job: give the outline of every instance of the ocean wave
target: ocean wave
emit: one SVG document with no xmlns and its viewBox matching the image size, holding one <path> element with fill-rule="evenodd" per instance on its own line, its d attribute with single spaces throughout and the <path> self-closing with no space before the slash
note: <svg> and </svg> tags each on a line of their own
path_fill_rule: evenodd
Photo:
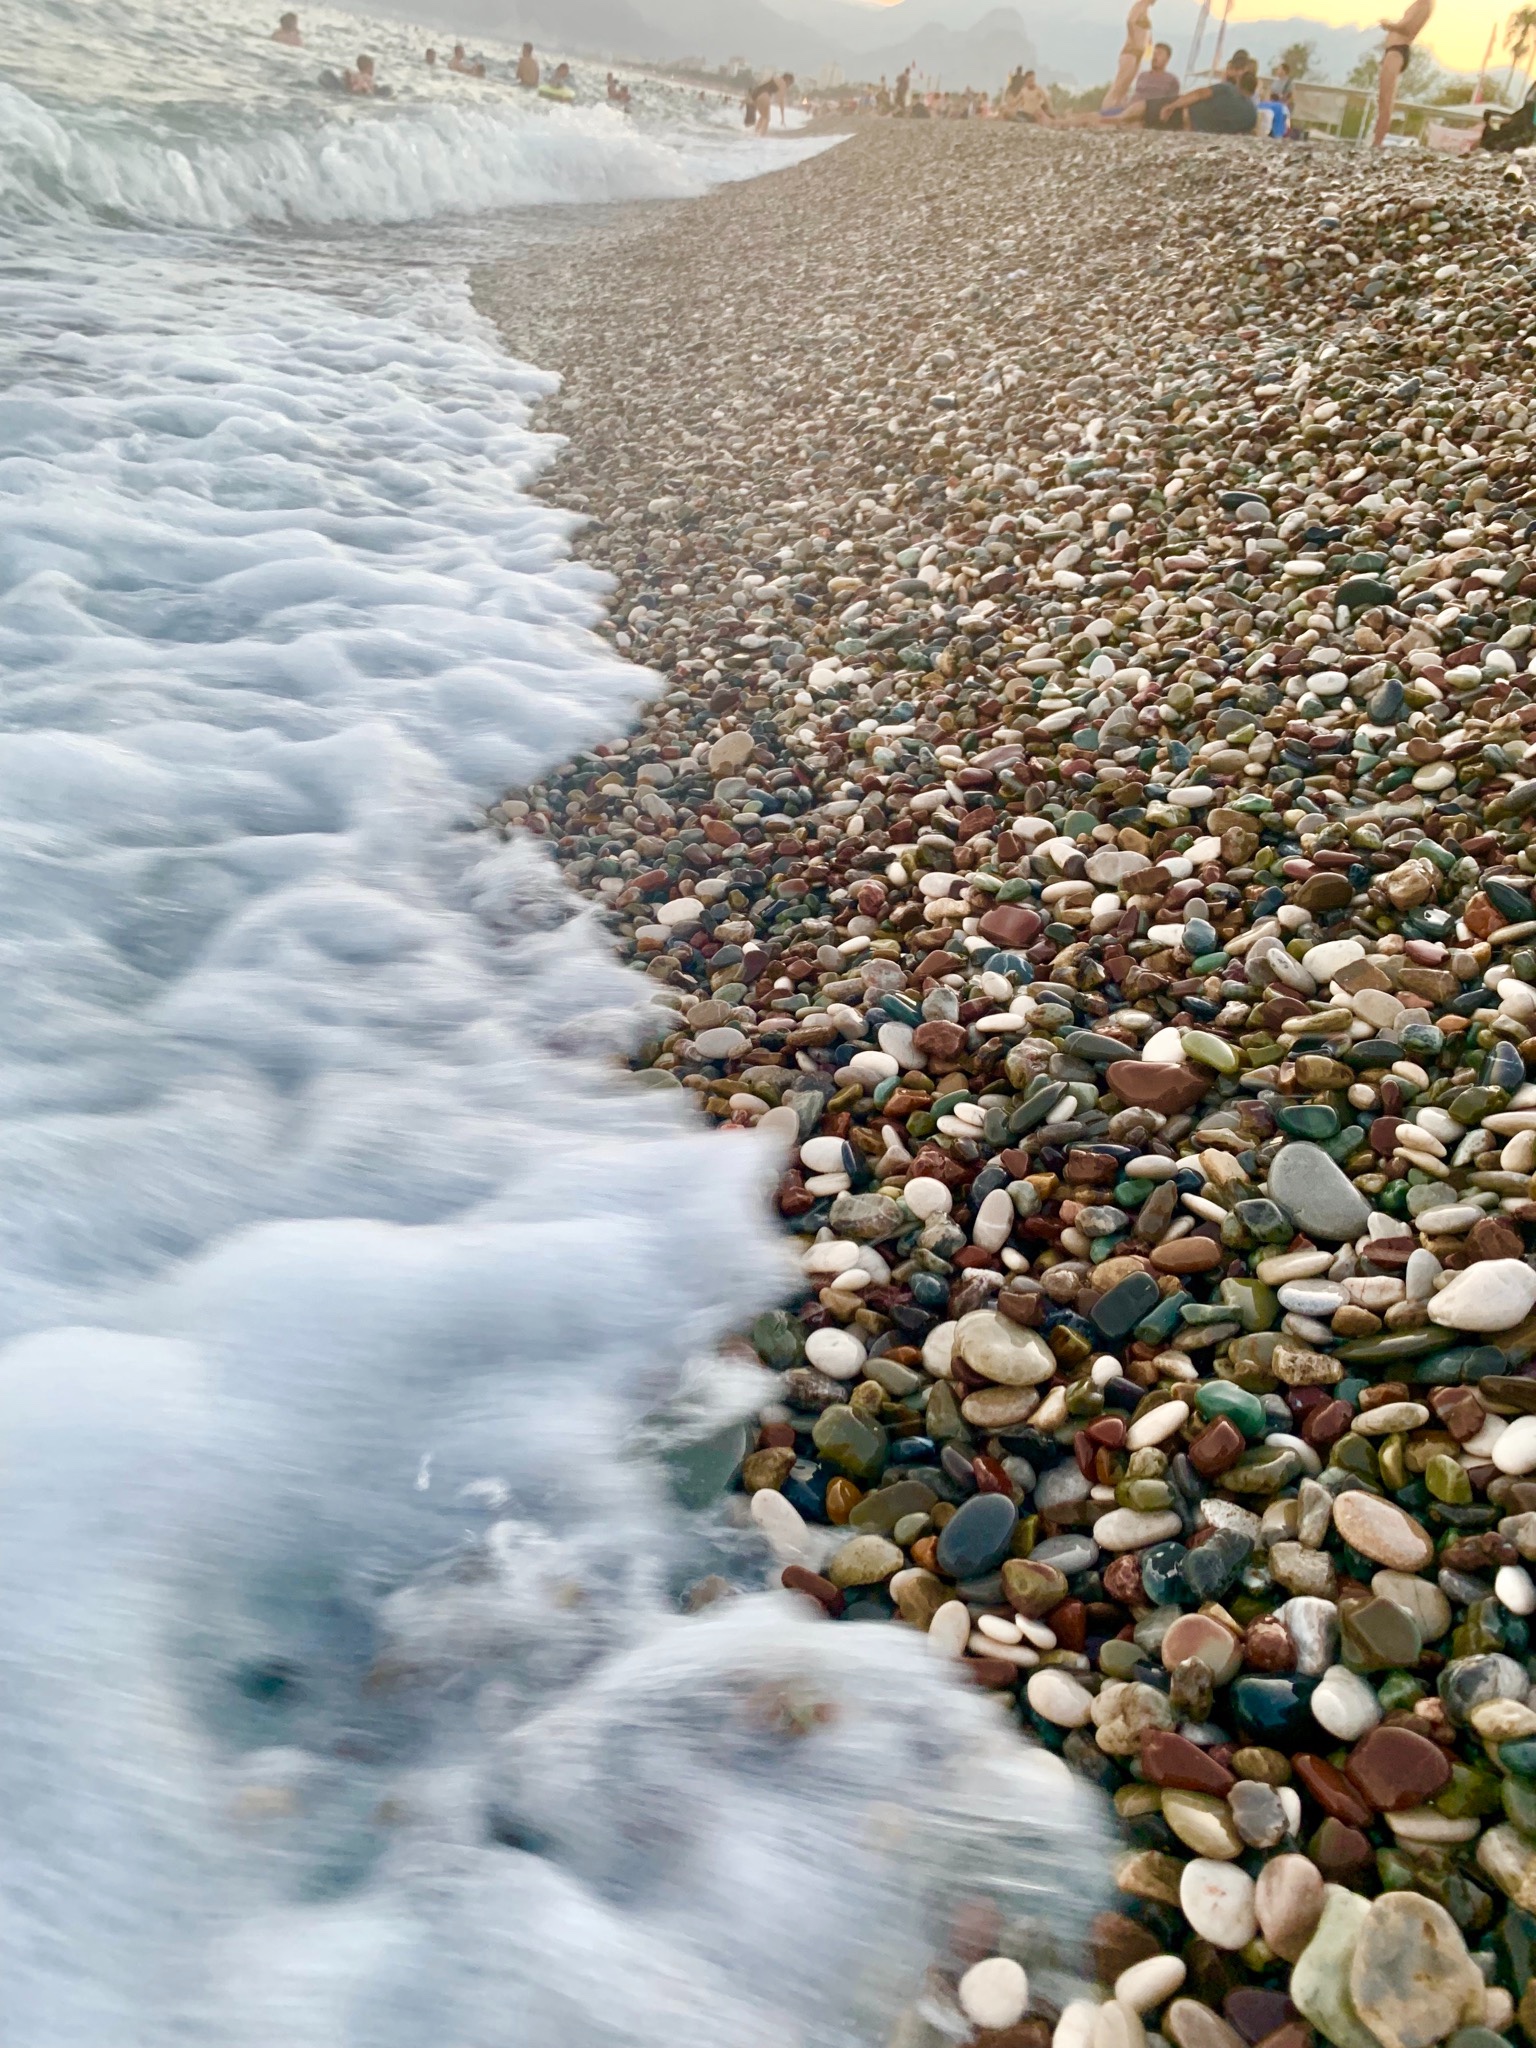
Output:
<svg viewBox="0 0 1536 2048">
<path fill-rule="evenodd" d="M 141 109 L 46 105 L 13 87 L 0 83 L 0 214 L 23 220 L 90 219 L 157 227 L 227 230 L 248 224 L 388 224 L 517 207 L 691 197 L 715 185 L 799 160 L 828 146 L 828 138 L 787 135 L 755 146 L 708 127 L 647 127 L 605 106 L 549 106 L 524 100 L 347 105 L 197 109 L 173 131 Z"/>
<path fill-rule="evenodd" d="M 1041 1995 L 1065 1995 L 1051 1941 L 1081 1932 L 1093 1882 L 1054 1889 L 1098 1840 L 1086 1790 L 906 1629 L 833 1628 L 766 1584 L 771 1562 L 718 1496 L 685 1514 L 679 1473 L 724 1485 L 765 1389 L 722 1343 L 790 1277 L 764 1198 L 775 1164 L 755 1135 L 725 1141 L 613 1069 L 646 984 L 621 971 L 545 856 L 472 829 L 489 799 L 626 723 L 652 682 L 593 634 L 605 586 L 567 556 L 572 520 L 527 493 L 556 444 L 530 431 L 527 403 L 551 382 L 500 355 L 465 311 L 462 283 L 438 312 L 263 284 L 207 237 L 38 226 L 15 233 L 0 356 L 0 891 L 7 905 L 0 991 L 0 1954 L 8 2039 L 52 2048 L 867 2048 L 888 2039 L 952 1913 L 979 1896 L 1039 1921 Z M 689 1617 L 682 1590 L 714 1573 L 737 1595 Z"/>
</svg>

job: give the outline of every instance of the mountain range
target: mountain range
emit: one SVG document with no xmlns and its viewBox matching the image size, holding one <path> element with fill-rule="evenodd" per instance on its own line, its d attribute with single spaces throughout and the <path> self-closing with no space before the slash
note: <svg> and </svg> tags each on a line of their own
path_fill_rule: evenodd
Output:
<svg viewBox="0 0 1536 2048">
<path fill-rule="evenodd" d="M 736 57 L 758 72 L 789 68 L 804 81 L 835 75 L 858 80 L 893 78 L 905 65 L 946 87 L 996 90 L 1015 64 L 1034 65 L 1045 79 L 1083 86 L 1109 78 L 1119 48 L 1126 0 L 1025 1 L 1021 7 L 992 0 L 899 0 L 893 5 L 860 4 L 860 0 L 685 0 L 413 0 L 383 0 L 386 7 L 429 17 L 461 33 L 533 40 L 537 45 L 614 60 L 673 61 L 694 57 L 714 67 Z M 1300 17 L 1243 23 L 1229 32 L 1228 49 L 1241 40 L 1264 60 L 1292 41 L 1311 41 L 1318 51 L 1318 74 L 1341 79 L 1362 51 L 1376 48 L 1380 32 L 1337 28 Z M 1174 45 L 1174 70 L 1185 67 L 1200 11 L 1199 0 L 1159 0 L 1154 29 Z M 1216 35 L 1212 26 L 1203 37 L 1204 60 L 1208 63 Z"/>
</svg>

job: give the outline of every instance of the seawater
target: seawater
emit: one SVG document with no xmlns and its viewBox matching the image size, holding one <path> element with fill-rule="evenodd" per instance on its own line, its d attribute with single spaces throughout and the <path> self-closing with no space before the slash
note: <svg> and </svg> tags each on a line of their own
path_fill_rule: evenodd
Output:
<svg viewBox="0 0 1536 2048">
<path fill-rule="evenodd" d="M 537 846 L 496 844 L 476 828 L 488 801 L 631 720 L 654 684 L 593 634 L 605 587 L 568 555 L 573 523 L 526 492 L 558 448 L 528 417 L 553 380 L 506 357 L 469 307 L 464 264 L 611 201 L 684 197 L 824 145 L 791 135 L 754 148 L 733 114 L 646 81 L 637 115 L 538 104 L 508 87 L 502 49 L 486 83 L 423 73 L 426 30 L 303 9 L 306 50 L 274 48 L 267 14 L 182 0 L 155 6 L 23 3 L 0 49 L 0 1705 L 0 2033 L 13 2048 L 829 2048 L 880 2043 L 915 1997 L 948 1911 L 974 1892 L 1037 1905 L 1065 1939 L 1095 1889 L 1093 1822 L 1066 1779 L 901 1629 L 827 1627 L 772 1592 L 767 1558 L 710 1492 L 765 1387 L 719 1345 L 787 1276 L 764 1216 L 764 1149 L 701 1134 L 680 1102 L 639 1090 L 614 1059 L 637 1035 L 640 994 Z M 368 48 L 397 97 L 379 106 L 335 100 L 315 80 Z M 679 1591 L 706 1570 L 732 1577 L 744 1595 L 684 1616 Z"/>
</svg>

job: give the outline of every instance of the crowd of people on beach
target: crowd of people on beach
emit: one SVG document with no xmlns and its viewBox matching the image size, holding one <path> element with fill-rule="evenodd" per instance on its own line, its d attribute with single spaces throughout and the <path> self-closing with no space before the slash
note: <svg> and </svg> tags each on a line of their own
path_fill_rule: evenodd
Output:
<svg viewBox="0 0 1536 2048">
<path fill-rule="evenodd" d="M 1111 124 L 1219 135 L 1306 139 L 1293 113 L 1297 80 L 1279 58 L 1266 69 L 1244 48 L 1222 62 L 1219 50 L 1210 74 L 1186 89 L 1172 68 L 1173 47 L 1152 37 L 1152 12 L 1157 0 L 1132 0 L 1113 77 L 1096 109 L 1067 106 L 1025 66 L 1016 67 L 1000 92 L 919 90 L 909 65 L 890 83 L 885 77 L 841 102 L 840 110 L 907 119 L 989 118 L 1045 127 L 1093 127 Z M 1399 17 L 1379 23 L 1385 37 L 1378 72 L 1371 142 L 1379 148 L 1391 134 L 1400 86 L 1417 42 L 1433 15 L 1435 0 L 1410 0 Z M 1503 152 L 1536 145 L 1536 92 L 1534 88 L 1523 106 L 1513 111 L 1490 109 L 1485 115 L 1477 146 Z"/>
<path fill-rule="evenodd" d="M 571 103 L 578 97 L 569 62 L 559 61 L 546 78 L 531 41 L 524 41 L 510 76 L 517 86 L 552 102 Z M 374 57 L 360 53 L 351 66 L 338 71 L 324 70 L 320 73 L 320 85 L 356 97 L 390 97 L 390 89 L 379 81 Z M 463 42 L 455 42 L 450 57 L 441 61 L 436 46 L 427 46 L 422 60 L 428 72 L 442 71 L 481 80 L 491 76 L 485 56 L 470 53 Z M 297 12 L 285 11 L 270 36 L 272 43 L 291 48 L 305 47 Z M 632 105 L 632 89 L 610 70 L 605 79 L 605 102 L 628 114 Z M 784 79 L 769 82 L 780 87 L 780 107 L 791 75 L 786 73 Z"/>
</svg>

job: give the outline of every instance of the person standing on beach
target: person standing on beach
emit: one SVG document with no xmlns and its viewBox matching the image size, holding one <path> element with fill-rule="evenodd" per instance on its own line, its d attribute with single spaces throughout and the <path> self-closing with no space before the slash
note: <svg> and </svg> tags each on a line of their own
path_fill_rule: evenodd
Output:
<svg viewBox="0 0 1536 2048">
<path fill-rule="evenodd" d="M 787 72 L 771 77 L 750 89 L 745 101 L 746 125 L 753 125 L 758 137 L 766 137 L 770 129 L 772 109 L 776 99 L 780 111 L 781 125 L 787 125 L 787 91 L 793 80 L 793 73 Z"/>
<path fill-rule="evenodd" d="M 900 72 L 895 82 L 894 95 L 894 110 L 897 115 L 906 114 L 910 89 L 910 66 Z"/>
<path fill-rule="evenodd" d="M 534 54 L 532 42 L 524 41 L 516 66 L 516 79 L 519 86 L 530 89 L 538 87 L 540 79 L 540 68 Z"/>
<path fill-rule="evenodd" d="M 1374 148 L 1382 145 L 1390 127 L 1399 84 L 1410 59 L 1414 43 L 1433 13 L 1434 0 L 1411 0 L 1402 16 L 1396 21 L 1383 20 L 1379 25 L 1386 31 L 1387 39 L 1378 71 L 1378 105 L 1373 141 Z"/>
<path fill-rule="evenodd" d="M 1154 0 L 1132 0 L 1126 23 L 1126 38 L 1119 57 L 1116 73 L 1101 104 L 1101 111 L 1107 114 L 1119 113 L 1125 109 L 1130 99 L 1132 87 L 1151 38 L 1151 10 Z"/>
</svg>

